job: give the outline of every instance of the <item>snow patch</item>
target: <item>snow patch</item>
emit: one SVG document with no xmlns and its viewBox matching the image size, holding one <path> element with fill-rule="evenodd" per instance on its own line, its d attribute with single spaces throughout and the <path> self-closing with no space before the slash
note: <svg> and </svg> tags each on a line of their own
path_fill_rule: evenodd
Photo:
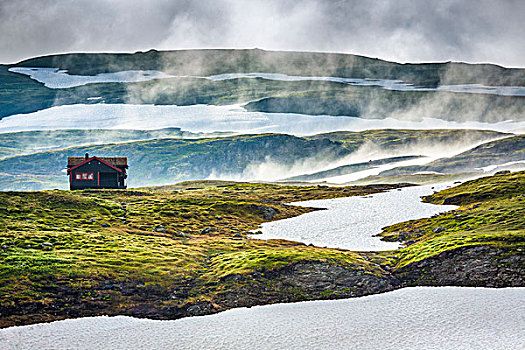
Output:
<svg viewBox="0 0 525 350">
<path fill-rule="evenodd" d="M 364 119 L 355 117 L 312 115 L 280 113 L 248 112 L 239 105 L 219 106 L 207 105 L 173 106 L 114 104 L 77 104 L 57 106 L 27 114 L 13 115 L 0 120 L 0 133 L 36 130 L 69 129 L 130 129 L 147 130 L 171 127 L 178 127 L 191 132 L 206 132 L 225 131 L 243 133 L 285 133 L 295 135 L 310 135 L 334 131 L 360 131 L 374 129 L 482 129 L 511 132 L 521 128 L 525 130 L 525 122 L 508 121 L 495 123 L 473 122 L 456 122 L 430 118 L 426 118 L 420 121 L 405 121 L 392 118 L 378 119 Z"/>
<path fill-rule="evenodd" d="M 480 84 L 441 85 L 436 88 L 420 87 L 399 80 L 383 79 L 369 79 L 332 77 L 298 76 L 293 76 L 275 73 L 227 73 L 229 74 L 213 75 L 206 78 L 217 81 L 246 78 L 259 78 L 268 80 L 285 81 L 322 81 L 333 82 L 357 86 L 377 86 L 387 90 L 404 91 L 441 91 L 467 93 L 488 94 L 511 96 L 525 96 L 525 87 L 519 86 L 488 86 Z"/>
<path fill-rule="evenodd" d="M 27 75 L 32 79 L 44 84 L 47 88 L 58 89 L 76 87 L 96 83 L 123 83 L 148 81 L 158 79 L 172 78 L 172 76 L 159 71 L 151 70 L 132 70 L 109 73 L 101 73 L 93 76 L 73 75 L 68 74 L 66 70 L 61 70 L 58 68 L 38 68 L 15 67 L 8 69 L 11 72 Z"/>
<path fill-rule="evenodd" d="M 359 86 L 376 86 L 387 90 L 404 91 L 442 91 L 466 93 L 487 94 L 510 96 L 525 96 L 525 86 L 488 86 L 480 84 L 441 85 L 436 88 L 424 87 L 419 87 L 401 80 L 333 77 L 298 76 L 275 73 L 231 73 L 208 76 L 177 76 L 154 70 L 132 70 L 109 73 L 101 73 L 93 76 L 75 75 L 68 74 L 67 70 L 62 70 L 58 68 L 44 68 L 14 67 L 9 69 L 10 72 L 27 75 L 32 79 L 42 83 L 49 88 L 58 89 L 75 87 L 95 83 L 123 83 L 149 81 L 154 79 L 179 78 L 188 77 L 218 81 L 238 79 L 253 79 L 257 78 L 278 81 L 324 81 Z"/>
</svg>

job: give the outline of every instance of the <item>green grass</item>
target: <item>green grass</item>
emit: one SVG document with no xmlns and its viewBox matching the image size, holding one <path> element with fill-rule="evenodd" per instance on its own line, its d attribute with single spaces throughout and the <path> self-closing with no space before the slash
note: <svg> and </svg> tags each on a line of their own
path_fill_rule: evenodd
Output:
<svg viewBox="0 0 525 350">
<path fill-rule="evenodd" d="M 382 236 L 389 240 L 395 240 L 404 241 L 407 247 L 394 253 L 399 257 L 394 264 L 398 268 L 434 256 L 446 251 L 473 245 L 488 245 L 508 248 L 516 254 L 523 254 L 525 243 L 525 172 L 518 172 L 513 174 L 488 177 L 466 182 L 460 185 L 423 198 L 426 202 L 441 204 L 445 203 L 459 205 L 458 209 L 427 219 L 414 220 L 390 226 L 384 229 Z"/>
<path fill-rule="evenodd" d="M 279 286 L 269 276 L 298 263 L 318 263 L 345 267 L 364 275 L 383 278 L 410 264 L 467 246 L 489 246 L 503 248 L 509 255 L 522 255 L 525 251 L 525 197 L 523 190 L 525 172 L 473 180 L 425 198 L 434 203 L 442 203 L 453 197 L 459 209 L 429 218 L 400 223 L 386 228 L 383 234 L 387 239 L 404 241 L 405 248 L 391 252 L 370 253 L 321 248 L 283 240 L 256 240 L 247 238 L 248 230 L 256 229 L 262 222 L 295 216 L 315 209 L 283 205 L 288 202 L 367 194 L 394 187 L 356 187 L 294 186 L 216 181 L 184 182 L 175 185 L 128 190 L 13 192 L 0 192 L 0 306 L 7 317 L 0 318 L 0 326 L 25 323 L 37 320 L 50 320 L 74 310 L 80 315 L 88 314 L 82 305 L 91 305 L 93 312 L 122 313 L 146 302 L 156 303 L 155 310 L 176 305 L 180 307 L 205 300 L 211 303 L 233 290 L 242 290 L 242 283 L 253 283 L 270 292 Z M 292 288 L 288 292 L 294 298 L 308 299 L 306 292 Z M 324 298 L 337 297 L 341 291 L 327 291 L 317 295 Z M 16 310 L 29 310 L 27 315 L 18 315 Z"/>
<path fill-rule="evenodd" d="M 301 261 L 326 262 L 343 265 L 369 273 L 382 274 L 381 269 L 356 253 L 312 247 L 293 242 L 252 240 L 247 238 L 247 231 L 256 228 L 264 221 L 286 218 L 308 212 L 314 209 L 283 205 L 290 201 L 330 198 L 377 192 L 380 188 L 332 188 L 321 186 L 285 186 L 204 181 L 193 183 L 182 183 L 174 186 L 128 190 L 15 192 L 0 192 L 0 305 L 15 310 L 24 307 L 49 308 L 72 295 L 88 295 L 86 300 L 115 308 L 126 308 L 133 302 L 119 293 L 110 297 L 100 291 L 106 283 L 129 285 L 143 285 L 159 293 L 165 293 L 191 282 L 191 288 L 181 302 L 189 302 L 197 294 L 212 298 L 214 291 L 208 286 L 228 276 L 256 271 L 276 270 Z M 4 322 L 16 322 L 9 318 Z"/>
</svg>

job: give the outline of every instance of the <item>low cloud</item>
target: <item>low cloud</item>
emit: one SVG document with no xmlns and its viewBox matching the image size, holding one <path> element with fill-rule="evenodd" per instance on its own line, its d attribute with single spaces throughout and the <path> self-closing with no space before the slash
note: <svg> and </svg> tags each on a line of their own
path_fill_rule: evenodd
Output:
<svg viewBox="0 0 525 350">
<path fill-rule="evenodd" d="M 522 15 L 525 11 L 525 2 L 519 0 L 493 1 L 488 0 L 474 1 L 465 0 L 423 1 L 395 0 L 384 1 L 258 0 L 250 1 L 216 0 L 211 1 L 165 0 L 140 1 L 136 0 L 39 0 L 1 0 L 0 8 L 0 62 L 14 62 L 29 57 L 54 53 L 81 51 L 131 51 L 151 49 L 220 48 L 259 48 L 277 50 L 333 51 L 359 54 L 402 62 L 441 61 L 451 60 L 473 62 L 489 62 L 509 66 L 525 66 Z"/>
</svg>

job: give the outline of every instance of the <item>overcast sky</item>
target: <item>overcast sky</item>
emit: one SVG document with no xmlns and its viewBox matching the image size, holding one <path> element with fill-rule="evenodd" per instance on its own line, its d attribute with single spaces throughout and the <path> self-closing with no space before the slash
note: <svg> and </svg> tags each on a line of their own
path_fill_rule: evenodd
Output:
<svg viewBox="0 0 525 350">
<path fill-rule="evenodd" d="M 135 51 L 153 48 L 161 50 L 196 48 L 261 48 L 271 50 L 293 50 L 341 52 L 358 54 L 401 62 L 444 61 L 488 62 L 513 67 L 525 67 L 525 0 L 419 0 L 350 1 L 308 0 L 214 0 L 208 1 L 184 0 L 0 0 L 0 63 L 11 63 L 30 57 L 54 53 L 89 51 Z"/>
</svg>

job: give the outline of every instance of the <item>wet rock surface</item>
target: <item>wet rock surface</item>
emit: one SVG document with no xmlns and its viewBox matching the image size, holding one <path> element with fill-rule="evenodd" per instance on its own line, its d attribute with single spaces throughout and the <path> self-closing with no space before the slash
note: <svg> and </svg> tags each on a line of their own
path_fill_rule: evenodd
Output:
<svg viewBox="0 0 525 350">
<path fill-rule="evenodd" d="M 395 274 L 403 281 L 404 285 L 423 286 L 465 286 L 488 287 L 516 287 L 525 285 L 525 247 L 521 252 L 488 246 L 467 246 L 443 252 L 436 256 L 413 263 L 398 270 Z"/>
<path fill-rule="evenodd" d="M 354 297 L 384 292 L 395 289 L 400 285 L 400 281 L 391 275 L 379 276 L 369 274 L 357 268 L 346 266 L 346 267 L 331 265 L 327 263 L 298 263 L 277 271 L 262 273 L 255 273 L 245 276 L 239 275 L 229 277 L 226 283 L 229 287 L 227 291 L 218 296 L 217 303 L 227 308 L 238 307 L 244 307 L 263 304 L 283 302 L 290 302 L 308 300 L 330 299 Z"/>
</svg>

